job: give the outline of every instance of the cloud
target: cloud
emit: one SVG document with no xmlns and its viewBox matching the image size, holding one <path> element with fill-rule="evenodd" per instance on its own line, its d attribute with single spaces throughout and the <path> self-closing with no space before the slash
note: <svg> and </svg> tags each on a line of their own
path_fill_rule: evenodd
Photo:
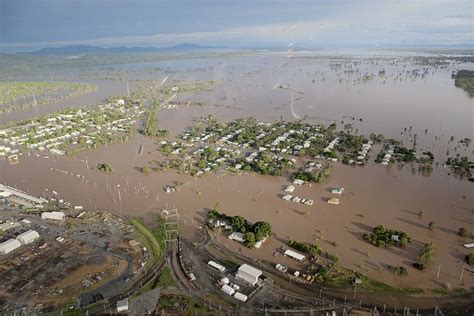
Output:
<svg viewBox="0 0 474 316">
<path fill-rule="evenodd" d="M 249 42 L 258 43 L 276 43 L 304 41 L 311 35 L 313 37 L 322 32 L 339 28 L 344 26 L 344 24 L 330 23 L 306 22 L 308 23 L 289 23 L 236 27 L 218 31 L 198 32 L 194 32 L 175 34 L 158 34 L 142 36 L 118 37 L 107 37 L 88 40 L 58 41 L 30 43 L 13 43 L 3 44 L 3 48 L 16 48 L 20 49 L 24 48 L 39 47 L 73 45 L 99 45 L 108 47 L 111 46 L 168 46 L 188 42 L 218 45 L 224 43 L 228 46 L 235 46 L 244 45 Z"/>
<path fill-rule="evenodd" d="M 187 21 L 178 19 L 170 24 L 166 24 L 168 29 L 180 28 L 180 32 L 168 31 L 160 27 L 161 33 L 132 36 L 104 36 L 93 38 L 95 32 L 90 32 L 92 38 L 78 40 L 2 43 L 0 49 L 5 50 L 25 50 L 49 46 L 80 45 L 123 46 L 168 46 L 188 42 L 200 44 L 231 47 L 252 46 L 286 46 L 292 42 L 294 47 L 303 46 L 343 46 L 348 43 L 355 45 L 368 46 L 407 44 L 417 45 L 421 44 L 442 45 L 472 44 L 473 34 L 473 2 L 463 0 L 433 0 L 401 1 L 389 0 L 371 1 L 367 0 L 353 1 L 334 0 L 331 4 L 331 8 L 326 8 L 325 3 L 314 0 L 309 2 L 299 1 L 288 3 L 288 15 L 279 9 L 272 11 L 271 3 L 267 3 L 268 7 L 261 15 L 261 21 L 248 21 L 241 17 L 239 21 L 233 21 L 238 25 L 195 31 L 195 25 L 199 26 L 200 21 L 194 21 L 186 26 Z M 280 17 L 284 22 L 265 23 L 269 15 L 273 16 L 278 14 L 285 15 Z M 203 16 L 212 24 L 223 19 L 222 15 Z M 244 12 L 252 12 L 253 5 L 248 3 L 246 8 L 240 12 L 240 16 L 245 16 Z M 149 28 L 149 24 L 139 21 L 132 23 L 139 28 Z M 262 10 L 262 3 L 257 1 L 258 5 L 255 10 Z"/>
</svg>

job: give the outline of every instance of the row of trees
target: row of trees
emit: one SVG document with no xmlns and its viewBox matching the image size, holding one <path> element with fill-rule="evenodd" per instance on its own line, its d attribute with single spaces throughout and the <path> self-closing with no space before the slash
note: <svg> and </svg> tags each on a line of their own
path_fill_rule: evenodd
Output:
<svg viewBox="0 0 474 316">
<path fill-rule="evenodd" d="M 288 242 L 288 246 L 295 249 L 310 255 L 314 257 L 320 255 L 322 251 L 322 250 L 318 245 L 314 244 L 300 242 L 293 240 L 289 240 Z"/>
<path fill-rule="evenodd" d="M 158 101 L 154 100 L 149 110 L 143 131 L 143 134 L 147 136 L 165 136 L 169 133 L 168 132 L 164 130 L 160 130 L 156 119 L 156 115 L 158 107 Z"/>
</svg>

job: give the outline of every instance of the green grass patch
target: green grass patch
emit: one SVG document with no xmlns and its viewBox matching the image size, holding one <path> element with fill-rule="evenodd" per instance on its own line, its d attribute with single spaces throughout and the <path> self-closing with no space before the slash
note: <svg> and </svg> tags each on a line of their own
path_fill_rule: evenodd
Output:
<svg viewBox="0 0 474 316">
<path fill-rule="evenodd" d="M 173 278 L 171 274 L 171 269 L 167 266 L 165 266 L 158 277 L 154 280 L 151 286 L 152 289 L 155 289 L 156 287 L 165 288 L 176 286 L 176 285 Z"/>
<path fill-rule="evenodd" d="M 418 294 L 421 294 L 425 292 L 424 289 L 418 288 L 396 288 L 389 285 L 385 283 L 368 278 L 365 276 L 358 274 L 359 278 L 363 281 L 361 288 L 366 291 L 378 293 L 384 293 L 388 294 L 393 293 Z"/>
<path fill-rule="evenodd" d="M 165 246 L 165 233 L 163 228 L 162 221 L 154 231 L 150 231 L 140 219 L 136 218 L 131 218 L 130 221 L 135 226 L 136 230 L 139 234 L 139 240 L 141 241 L 151 254 L 154 263 L 160 260 L 164 252 Z"/>
</svg>

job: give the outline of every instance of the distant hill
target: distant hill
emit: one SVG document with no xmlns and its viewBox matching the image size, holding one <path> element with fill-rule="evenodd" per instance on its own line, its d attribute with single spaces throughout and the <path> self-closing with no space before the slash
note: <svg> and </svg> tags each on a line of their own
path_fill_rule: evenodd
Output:
<svg viewBox="0 0 474 316">
<path fill-rule="evenodd" d="M 98 46 L 84 45 L 75 45 L 60 47 L 49 47 L 30 52 L 33 55 L 53 55 L 57 56 L 70 55 L 91 54 L 112 53 L 150 53 L 161 52 L 184 51 L 200 51 L 217 49 L 220 47 L 205 46 L 185 43 L 169 47 L 113 47 L 107 48 Z"/>
</svg>

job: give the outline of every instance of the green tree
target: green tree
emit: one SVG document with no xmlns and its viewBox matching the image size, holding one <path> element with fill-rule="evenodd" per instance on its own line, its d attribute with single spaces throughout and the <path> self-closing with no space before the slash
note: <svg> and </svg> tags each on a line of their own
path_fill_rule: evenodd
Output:
<svg viewBox="0 0 474 316">
<path fill-rule="evenodd" d="M 396 267 L 394 271 L 395 274 L 398 275 L 404 276 L 408 275 L 408 272 L 406 268 L 401 266 L 397 267 Z"/>
<path fill-rule="evenodd" d="M 112 172 L 113 170 L 113 169 L 112 165 L 111 165 L 107 163 L 100 163 L 97 165 L 97 169 L 104 172 Z"/>
<path fill-rule="evenodd" d="M 437 252 L 436 246 L 435 246 L 433 242 L 425 244 L 425 245 L 421 250 L 419 256 L 420 261 L 425 264 L 429 263 L 435 256 Z"/>
<path fill-rule="evenodd" d="M 252 248 L 255 246 L 257 240 L 255 234 L 252 232 L 249 231 L 245 233 L 244 238 L 245 242 L 244 242 L 247 247 Z"/>
<path fill-rule="evenodd" d="M 465 260 L 466 258 L 466 262 L 470 265 L 474 265 L 474 253 L 469 253 L 471 254 L 466 255 Z"/>
<path fill-rule="evenodd" d="M 233 218 L 232 216 L 231 222 L 234 231 L 237 231 L 242 233 L 246 233 L 248 229 L 248 224 L 246 220 L 242 217 L 240 216 L 234 216 Z"/>
<path fill-rule="evenodd" d="M 254 223 L 251 228 L 251 229 L 255 234 L 257 240 L 260 240 L 270 235 L 272 231 L 271 223 L 260 221 L 255 223 Z"/>
<path fill-rule="evenodd" d="M 436 226 L 436 223 L 432 221 L 430 221 L 428 225 L 429 230 L 431 231 L 435 230 Z"/>
<path fill-rule="evenodd" d="M 461 237 L 468 237 L 470 235 L 469 231 L 465 228 L 460 228 L 458 231 L 458 235 Z"/>
</svg>

